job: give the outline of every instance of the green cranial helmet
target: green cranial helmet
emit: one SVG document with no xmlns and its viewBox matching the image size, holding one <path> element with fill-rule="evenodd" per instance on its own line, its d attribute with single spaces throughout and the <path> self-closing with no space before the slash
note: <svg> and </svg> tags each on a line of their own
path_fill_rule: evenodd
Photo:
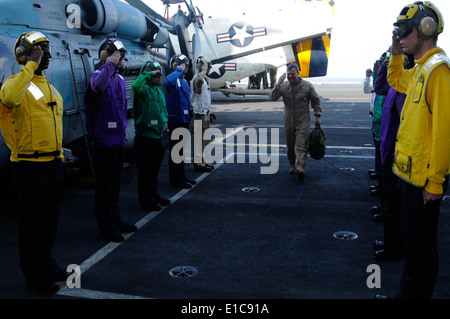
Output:
<svg viewBox="0 0 450 319">
<path fill-rule="evenodd" d="M 159 62 L 155 61 L 148 61 L 141 67 L 140 74 L 141 74 L 145 72 L 148 72 L 156 70 L 161 70 L 161 66 Z"/>
</svg>

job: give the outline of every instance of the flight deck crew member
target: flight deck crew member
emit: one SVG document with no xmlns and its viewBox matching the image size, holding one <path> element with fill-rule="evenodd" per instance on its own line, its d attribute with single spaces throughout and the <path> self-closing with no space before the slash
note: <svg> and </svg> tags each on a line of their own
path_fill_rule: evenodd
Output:
<svg viewBox="0 0 450 319">
<path fill-rule="evenodd" d="M 191 81 L 191 98 L 192 112 L 193 116 L 191 120 L 191 127 L 194 134 L 194 140 L 197 135 L 202 137 L 202 141 L 194 141 L 194 170 L 202 172 L 211 172 L 215 167 L 207 164 L 204 158 L 203 153 L 205 146 L 205 141 L 203 138 L 205 131 L 209 128 L 211 107 L 211 92 L 209 83 L 207 76 L 212 67 L 211 60 L 207 57 L 201 56 L 197 58 L 196 65 L 197 73 Z M 196 128 L 200 128 L 201 135 L 195 132 Z M 201 125 L 196 126 L 196 121 L 200 121 Z"/>
<path fill-rule="evenodd" d="M 140 202 L 143 207 L 151 211 L 157 211 L 161 210 L 161 205 L 170 205 L 170 200 L 163 198 L 158 192 L 158 174 L 164 157 L 165 151 L 163 136 L 168 117 L 164 95 L 158 87 L 161 83 L 162 74 L 161 71 L 161 65 L 155 61 L 147 61 L 141 68 L 140 77 L 133 82 L 131 86 L 134 93 L 133 105 L 135 125 L 135 138 L 134 142 L 136 155 L 136 163 L 138 175 L 138 197 Z"/>
<path fill-rule="evenodd" d="M 190 93 L 190 88 L 188 83 L 185 78 L 188 68 L 189 59 L 184 55 L 173 56 L 170 62 L 173 72 L 168 75 L 165 80 L 166 88 L 166 103 L 168 114 L 168 126 L 170 134 L 169 145 L 170 154 L 169 159 L 169 176 L 172 186 L 179 188 L 183 188 L 187 189 L 192 187 L 191 184 L 197 183 L 185 176 L 184 161 L 184 152 L 185 140 L 180 138 L 174 131 L 178 128 L 189 129 L 191 100 Z M 180 146 L 180 152 L 176 154 L 172 154 L 172 150 L 175 145 Z M 183 143 L 183 145 L 176 145 L 179 143 Z"/>
<path fill-rule="evenodd" d="M 274 101 L 278 99 L 282 96 L 285 107 L 283 117 L 287 148 L 288 159 L 290 163 L 290 168 L 289 173 L 293 174 L 297 173 L 298 180 L 303 180 L 305 176 L 305 171 L 307 156 L 308 155 L 307 142 L 309 136 L 310 118 L 309 103 L 314 111 L 316 125 L 322 123 L 320 119 L 322 111 L 319 96 L 311 83 L 306 81 L 299 76 L 299 66 L 295 64 L 289 64 L 287 67 L 287 72 L 281 76 L 269 96 Z M 288 82 L 284 82 L 287 73 Z"/>
<path fill-rule="evenodd" d="M 99 50 L 99 57 L 103 64 L 90 76 L 84 102 L 84 108 L 86 119 L 86 128 L 94 147 L 95 197 L 95 214 L 98 226 L 102 235 L 108 240 L 114 242 L 122 242 L 124 238 L 121 233 L 128 233 L 136 231 L 137 227 L 121 220 L 119 201 L 121 173 L 126 149 L 127 104 L 126 91 L 126 84 L 124 78 L 118 74 L 118 70 L 125 55 L 126 51 L 122 42 L 113 38 L 103 40 Z"/>
<path fill-rule="evenodd" d="M 437 37 L 443 30 L 443 18 L 438 8 L 426 0 L 405 6 L 398 17 L 392 39 L 392 54 L 388 70 L 388 80 L 390 85 L 398 91 L 407 93 L 402 111 L 395 149 L 395 157 L 393 167 L 394 172 L 399 178 L 401 214 L 405 261 L 398 298 L 431 298 L 433 293 L 438 271 L 437 230 L 440 205 L 447 188 L 450 162 L 450 61 L 443 50 L 437 46 Z M 413 54 L 416 64 L 414 68 L 406 71 L 403 66 L 403 53 Z"/>
<path fill-rule="evenodd" d="M 20 266 L 28 286 L 46 293 L 55 293 L 60 289 L 56 281 L 66 281 L 68 274 L 58 266 L 51 252 L 56 235 L 60 210 L 60 201 L 63 182 L 62 159 L 62 130 L 63 100 L 56 88 L 48 82 L 42 71 L 48 68 L 51 56 L 51 46 L 48 38 L 41 32 L 32 31 L 20 35 L 15 45 L 15 57 L 18 63 L 23 66 L 18 73 L 7 79 L 2 86 L 0 94 L 2 113 L 0 120 L 3 137 L 11 152 L 12 170 L 19 203 L 18 230 Z"/>
<path fill-rule="evenodd" d="M 387 80 L 387 67 L 389 60 L 387 57 L 383 62 L 379 70 L 375 85 L 375 91 L 379 94 L 385 96 L 382 110 L 380 130 L 380 155 L 382 176 L 380 180 L 382 183 L 382 189 L 383 207 L 382 216 L 384 241 L 375 241 L 374 246 L 376 250 L 374 255 L 374 259 L 383 261 L 401 258 L 403 254 L 400 213 L 398 201 L 398 177 L 393 173 L 392 168 L 394 157 L 395 142 L 399 125 L 401 112 L 406 94 L 398 92 L 390 86 Z M 404 69 L 411 69 L 415 64 L 412 55 L 405 55 Z"/>
</svg>

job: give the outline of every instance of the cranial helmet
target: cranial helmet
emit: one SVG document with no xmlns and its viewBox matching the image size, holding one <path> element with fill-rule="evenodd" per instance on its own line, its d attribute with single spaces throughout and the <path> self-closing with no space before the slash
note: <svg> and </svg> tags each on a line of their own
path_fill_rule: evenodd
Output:
<svg viewBox="0 0 450 319">
<path fill-rule="evenodd" d="M 415 26 L 418 31 L 420 39 L 424 41 L 443 32 L 444 26 L 443 16 L 437 7 L 428 1 L 423 2 L 418 1 L 404 7 L 397 18 L 397 22 L 394 24 L 396 33 L 400 38 L 405 37 L 410 33 Z"/>
<path fill-rule="evenodd" d="M 202 70 L 202 66 L 206 63 L 211 67 L 212 63 L 210 59 L 207 57 L 203 56 L 199 56 L 197 59 L 196 63 L 196 67 L 199 72 Z"/>
<path fill-rule="evenodd" d="M 34 46 L 39 45 L 43 48 L 44 52 L 48 52 L 51 57 L 51 48 L 49 44 L 49 40 L 43 33 L 36 31 L 31 31 L 22 34 L 19 36 L 15 44 L 15 57 L 18 64 L 24 65 L 27 59 L 31 54 Z"/>
<path fill-rule="evenodd" d="M 147 72 L 157 70 L 161 70 L 161 66 L 159 62 L 155 61 L 148 61 L 141 67 L 140 74 L 144 73 L 142 72 Z"/>
<path fill-rule="evenodd" d="M 125 48 L 122 42 L 121 41 L 114 38 L 108 38 L 110 39 L 105 39 L 101 44 L 99 50 L 99 58 L 104 62 L 105 62 L 107 58 L 113 54 L 114 52 L 118 50 L 122 55 L 122 57 L 124 57 L 126 52 Z"/>
<path fill-rule="evenodd" d="M 187 66 L 189 62 L 189 59 L 183 54 L 179 55 L 175 55 L 171 58 L 169 63 L 173 70 L 174 70 L 180 65 L 184 63 L 186 63 Z"/>
</svg>

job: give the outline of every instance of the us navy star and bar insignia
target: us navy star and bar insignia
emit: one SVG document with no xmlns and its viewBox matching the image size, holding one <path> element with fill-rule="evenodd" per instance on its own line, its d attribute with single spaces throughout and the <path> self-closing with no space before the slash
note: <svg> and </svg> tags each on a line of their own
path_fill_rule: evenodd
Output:
<svg viewBox="0 0 450 319">
<path fill-rule="evenodd" d="M 237 22 L 232 25 L 229 29 L 227 33 L 216 34 L 217 43 L 229 42 L 235 46 L 239 47 L 243 47 L 247 46 L 252 43 L 253 39 L 256 37 L 263 36 L 267 35 L 267 31 L 266 27 L 259 27 L 255 28 L 251 25 L 247 23 L 243 22 Z"/>
<path fill-rule="evenodd" d="M 214 64 L 211 69 L 209 75 L 208 73 L 208 77 L 213 79 L 217 79 L 221 77 L 225 74 L 226 71 L 236 71 L 236 63 L 226 63 L 224 64 Z"/>
</svg>

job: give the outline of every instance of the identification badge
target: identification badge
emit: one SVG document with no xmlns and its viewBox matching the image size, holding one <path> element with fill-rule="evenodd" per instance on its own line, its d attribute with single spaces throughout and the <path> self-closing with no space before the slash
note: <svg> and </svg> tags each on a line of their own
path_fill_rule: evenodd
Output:
<svg viewBox="0 0 450 319">
<path fill-rule="evenodd" d="M 117 122 L 108 122 L 108 128 L 113 129 L 117 128 Z"/>
<path fill-rule="evenodd" d="M 158 124 L 158 120 L 151 120 L 151 124 L 153 125 L 157 125 Z"/>
<path fill-rule="evenodd" d="M 188 110 L 184 110 L 184 114 L 187 115 L 189 114 L 189 111 Z"/>
</svg>

